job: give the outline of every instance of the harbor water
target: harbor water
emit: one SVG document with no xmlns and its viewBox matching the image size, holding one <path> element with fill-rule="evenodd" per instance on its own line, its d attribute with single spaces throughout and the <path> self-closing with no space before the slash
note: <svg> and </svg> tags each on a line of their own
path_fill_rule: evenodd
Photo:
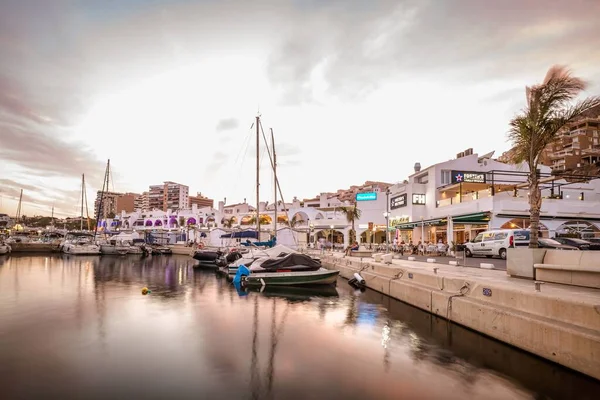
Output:
<svg viewBox="0 0 600 400">
<path fill-rule="evenodd" d="M 209 270 L 194 269 L 195 261 L 187 256 L 120 257 L 70 256 L 13 256 L 0 256 L 0 380 L 3 399 L 276 399 L 578 399 L 595 399 L 600 391 L 599 382 L 463 328 L 375 292 L 355 290 L 340 278 L 336 287 L 287 289 L 266 287 L 263 291 L 237 291 L 226 279 Z M 145 286 L 151 293 L 141 295 Z"/>
</svg>

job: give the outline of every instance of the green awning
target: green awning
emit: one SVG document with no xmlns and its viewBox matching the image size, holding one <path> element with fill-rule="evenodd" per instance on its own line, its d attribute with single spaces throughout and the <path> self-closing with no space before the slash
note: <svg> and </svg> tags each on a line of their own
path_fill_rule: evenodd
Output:
<svg viewBox="0 0 600 400">
<path fill-rule="evenodd" d="M 403 230 L 412 230 L 416 225 L 413 223 L 402 223 L 404 224 L 399 224 L 395 226 L 396 229 Z"/>
<path fill-rule="evenodd" d="M 480 213 L 475 213 L 452 217 L 453 222 L 463 223 L 478 224 L 486 224 L 490 222 L 490 217 L 488 213 L 484 212 Z"/>
</svg>

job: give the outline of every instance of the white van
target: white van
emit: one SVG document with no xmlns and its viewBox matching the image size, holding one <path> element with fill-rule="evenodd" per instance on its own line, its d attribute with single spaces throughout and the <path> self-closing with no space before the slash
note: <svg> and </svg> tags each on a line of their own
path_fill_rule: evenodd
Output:
<svg viewBox="0 0 600 400">
<path fill-rule="evenodd" d="M 465 244 L 465 254 L 467 257 L 478 256 L 484 256 L 491 257 L 498 256 L 503 259 L 506 259 L 507 249 L 517 246 L 525 246 L 529 244 L 529 230 L 517 230 L 504 229 L 500 230 L 492 230 L 483 232 L 477 235 L 472 241 Z"/>
</svg>

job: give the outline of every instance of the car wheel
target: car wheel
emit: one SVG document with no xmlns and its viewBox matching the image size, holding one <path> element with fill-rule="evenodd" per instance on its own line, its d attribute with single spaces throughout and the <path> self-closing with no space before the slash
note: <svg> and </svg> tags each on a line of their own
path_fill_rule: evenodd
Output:
<svg viewBox="0 0 600 400">
<path fill-rule="evenodd" d="M 472 254 L 470 250 L 469 249 L 465 249 L 465 253 L 466 257 L 472 257 Z"/>
<path fill-rule="evenodd" d="M 499 253 L 499 254 L 501 258 L 501 259 L 506 260 L 507 254 L 507 250 L 505 249 L 501 249 Z"/>
</svg>

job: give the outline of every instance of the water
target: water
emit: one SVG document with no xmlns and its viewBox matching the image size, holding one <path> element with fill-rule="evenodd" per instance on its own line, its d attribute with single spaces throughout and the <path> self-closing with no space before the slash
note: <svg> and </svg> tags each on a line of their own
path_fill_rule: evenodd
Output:
<svg viewBox="0 0 600 400">
<path fill-rule="evenodd" d="M 149 259 L 108 257 L 60 256 L 46 257 L 0 256 L 0 381 L 3 399 L 71 398 L 90 399 L 270 399 L 462 399 L 595 398 L 600 391 L 600 383 L 457 326 L 372 291 L 355 291 L 343 280 L 328 290 L 287 290 L 241 293 L 213 272 L 193 270 L 194 260 L 185 256 L 156 256 Z M 153 291 L 145 297 L 140 292 L 145 285 Z"/>
</svg>

